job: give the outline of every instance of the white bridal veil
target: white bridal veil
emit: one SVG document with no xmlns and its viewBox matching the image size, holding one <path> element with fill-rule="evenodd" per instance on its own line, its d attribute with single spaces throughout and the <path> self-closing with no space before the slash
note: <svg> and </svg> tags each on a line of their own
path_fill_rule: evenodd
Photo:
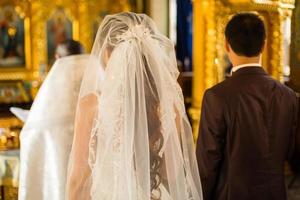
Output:
<svg viewBox="0 0 300 200">
<path fill-rule="evenodd" d="M 126 13 L 106 16 L 99 29 L 94 44 L 88 65 L 83 78 L 77 110 L 75 124 L 75 133 L 72 150 L 72 154 L 69 164 L 69 170 L 67 198 L 73 200 L 78 199 L 111 200 L 202 200 L 202 192 L 194 150 L 194 146 L 191 128 L 185 110 L 181 89 L 177 82 L 178 73 L 174 48 L 170 40 L 159 33 L 153 21 L 144 14 Z M 102 76 L 102 70 L 105 70 L 105 77 Z"/>
</svg>

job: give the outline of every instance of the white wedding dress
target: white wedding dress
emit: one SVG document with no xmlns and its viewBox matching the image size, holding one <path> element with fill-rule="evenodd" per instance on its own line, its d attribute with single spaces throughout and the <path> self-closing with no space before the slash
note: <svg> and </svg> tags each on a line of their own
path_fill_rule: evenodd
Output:
<svg viewBox="0 0 300 200">
<path fill-rule="evenodd" d="M 191 128 L 186 113 L 181 89 L 177 82 L 178 72 L 174 47 L 170 40 L 158 32 L 155 24 L 149 17 L 143 14 L 127 13 L 106 16 L 98 30 L 91 54 L 89 63 L 83 78 L 76 112 L 74 137 L 68 171 L 67 190 L 66 199 L 71 200 L 202 200 L 202 192 Z M 105 76 L 102 80 L 101 70 L 105 70 Z"/>
<path fill-rule="evenodd" d="M 65 196 L 65 190 L 67 171 L 67 166 L 72 144 L 74 127 L 74 121 L 76 106 L 83 74 L 85 68 L 89 57 L 88 55 L 78 55 L 61 58 L 57 60 L 53 66 L 41 87 L 37 96 L 32 106 L 28 117 L 21 133 L 21 162 L 19 192 L 19 200 L 64 200 Z"/>
</svg>

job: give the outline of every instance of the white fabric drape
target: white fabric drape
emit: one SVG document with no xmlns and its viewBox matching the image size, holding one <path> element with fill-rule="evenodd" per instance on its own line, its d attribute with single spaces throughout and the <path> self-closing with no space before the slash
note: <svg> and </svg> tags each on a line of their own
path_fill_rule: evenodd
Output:
<svg viewBox="0 0 300 200">
<path fill-rule="evenodd" d="M 67 171 L 67 166 L 73 138 L 73 129 L 76 106 L 83 73 L 89 59 L 89 55 L 76 55 L 62 58 L 56 61 L 42 85 L 32 106 L 28 117 L 21 134 L 21 162 L 19 192 L 19 200 L 65 200 L 65 190 Z"/>
</svg>

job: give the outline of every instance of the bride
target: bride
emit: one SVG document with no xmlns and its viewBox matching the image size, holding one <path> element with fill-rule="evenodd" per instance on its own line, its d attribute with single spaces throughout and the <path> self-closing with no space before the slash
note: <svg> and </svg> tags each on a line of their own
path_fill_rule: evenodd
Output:
<svg viewBox="0 0 300 200">
<path fill-rule="evenodd" d="M 67 199 L 72 200 L 161 200 L 202 200 L 202 191 L 195 154 L 191 128 L 186 115 L 181 89 L 177 82 L 178 73 L 173 45 L 170 40 L 158 32 L 154 22 L 144 14 L 126 13 L 106 16 L 98 31 L 92 51 L 90 61 L 84 75 L 77 107 L 75 123 L 75 132 L 69 164 L 67 186 Z M 101 78 L 101 68 L 105 68 L 105 79 Z"/>
</svg>

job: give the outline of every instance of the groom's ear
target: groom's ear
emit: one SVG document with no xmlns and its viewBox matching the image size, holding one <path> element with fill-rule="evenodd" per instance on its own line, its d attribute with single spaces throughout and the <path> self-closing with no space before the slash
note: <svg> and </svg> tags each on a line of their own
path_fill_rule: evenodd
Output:
<svg viewBox="0 0 300 200">
<path fill-rule="evenodd" d="M 230 52 L 230 46 L 228 41 L 226 39 L 225 42 L 224 46 L 227 53 Z"/>
<path fill-rule="evenodd" d="M 264 43 L 262 47 L 261 52 L 262 54 L 264 50 L 265 50 L 267 46 L 267 40 L 265 38 Z"/>
</svg>

